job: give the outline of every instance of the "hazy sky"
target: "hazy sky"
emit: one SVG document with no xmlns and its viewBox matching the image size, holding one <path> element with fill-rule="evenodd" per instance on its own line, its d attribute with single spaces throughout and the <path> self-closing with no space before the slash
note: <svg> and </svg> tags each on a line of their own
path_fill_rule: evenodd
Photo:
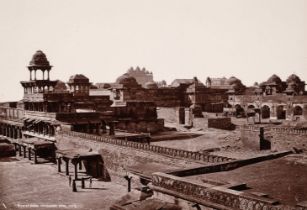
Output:
<svg viewBox="0 0 307 210">
<path fill-rule="evenodd" d="M 36 50 L 43 50 L 54 67 L 51 72 L 51 78 L 68 81 L 69 76 L 79 73 L 85 74 L 93 82 L 113 82 L 131 66 L 137 66 L 144 67 L 154 73 L 154 79 L 158 81 L 164 79 L 169 83 L 176 78 L 191 78 L 196 75 L 203 83 L 207 77 L 238 76 L 246 85 L 250 85 L 257 81 L 262 82 L 274 73 L 280 75 L 281 79 L 285 79 L 292 73 L 298 74 L 302 79 L 307 80 L 307 0 L 111 0 L 107 1 L 73 0 L 69 1 L 65 0 L 0 0 L 0 65 L 1 69 L 0 92 L 0 101 L 21 99 L 23 92 L 19 81 L 29 79 L 29 73 L 26 67 Z"/>
</svg>

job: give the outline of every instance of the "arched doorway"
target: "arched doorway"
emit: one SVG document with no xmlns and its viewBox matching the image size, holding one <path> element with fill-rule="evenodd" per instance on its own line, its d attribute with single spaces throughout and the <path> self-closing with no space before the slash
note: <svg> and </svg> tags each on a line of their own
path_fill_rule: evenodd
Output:
<svg viewBox="0 0 307 210">
<path fill-rule="evenodd" d="M 284 110 L 284 106 L 283 105 L 279 105 L 279 107 L 278 105 L 276 109 L 277 119 L 286 119 L 286 111 Z"/>
<path fill-rule="evenodd" d="M 267 119 L 270 118 L 270 107 L 266 105 L 264 105 L 261 109 L 261 115 L 263 119 Z"/>
<path fill-rule="evenodd" d="M 303 109 L 299 106 L 295 106 L 293 110 L 293 115 L 303 115 Z"/>
<path fill-rule="evenodd" d="M 245 112 L 241 105 L 237 104 L 235 106 L 236 114 L 235 112 L 236 117 L 244 117 L 245 116 Z"/>
</svg>

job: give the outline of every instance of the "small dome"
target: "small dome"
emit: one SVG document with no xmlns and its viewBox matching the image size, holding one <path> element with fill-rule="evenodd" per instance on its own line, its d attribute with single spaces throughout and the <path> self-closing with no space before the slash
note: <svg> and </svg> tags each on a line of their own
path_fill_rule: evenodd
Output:
<svg viewBox="0 0 307 210">
<path fill-rule="evenodd" d="M 123 74 L 123 75 L 117 78 L 116 83 L 124 85 L 134 86 L 138 84 L 135 78 L 131 76 L 130 76 L 127 74 Z"/>
<path fill-rule="evenodd" d="M 297 76 L 298 75 L 292 74 L 287 78 L 286 82 L 289 83 L 300 83 L 301 81 L 301 79 Z"/>
<path fill-rule="evenodd" d="M 157 89 L 158 87 L 158 85 L 154 82 L 149 82 L 145 83 L 145 88 L 150 89 Z"/>
<path fill-rule="evenodd" d="M 40 50 L 38 50 L 32 57 L 32 58 L 29 64 L 29 67 L 49 69 L 51 68 L 50 64 L 45 54 Z"/>
<path fill-rule="evenodd" d="M 230 85 L 238 83 L 242 83 L 240 82 L 242 81 L 237 78 L 233 76 L 229 78 L 227 82 L 228 82 L 229 86 Z"/>
<path fill-rule="evenodd" d="M 278 84 L 282 83 L 282 80 L 280 79 L 281 78 L 274 74 L 266 81 L 269 83 L 274 83 Z"/>
<path fill-rule="evenodd" d="M 69 79 L 69 83 L 89 83 L 89 79 L 85 76 L 82 74 L 78 74 L 71 76 Z"/>
<path fill-rule="evenodd" d="M 51 70 L 52 66 L 50 66 L 49 62 L 44 52 L 40 50 L 39 50 L 33 55 L 28 67 L 29 70 Z"/>
<path fill-rule="evenodd" d="M 57 82 L 55 86 L 54 87 L 54 91 L 58 92 L 61 91 L 66 91 L 67 89 L 66 85 L 63 81 L 59 80 L 57 80 Z"/>
</svg>

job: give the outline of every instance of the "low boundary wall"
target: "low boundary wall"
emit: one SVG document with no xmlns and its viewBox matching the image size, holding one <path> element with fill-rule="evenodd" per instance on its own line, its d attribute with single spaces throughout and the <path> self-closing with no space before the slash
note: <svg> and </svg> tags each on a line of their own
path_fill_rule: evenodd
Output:
<svg viewBox="0 0 307 210">
<path fill-rule="evenodd" d="M 102 142 L 115 145 L 137 149 L 145 151 L 148 151 L 163 155 L 191 160 L 198 161 L 213 163 L 215 163 L 226 162 L 236 160 L 232 158 L 231 158 L 214 155 L 199 153 L 201 152 L 196 152 L 164 147 L 142 143 L 135 142 L 117 139 L 112 138 L 110 137 L 93 135 L 91 134 L 82 133 L 70 131 L 59 131 L 57 134 L 58 136 L 63 135 L 74 137 L 84 138 L 88 140 L 94 140 L 92 141 Z"/>
</svg>

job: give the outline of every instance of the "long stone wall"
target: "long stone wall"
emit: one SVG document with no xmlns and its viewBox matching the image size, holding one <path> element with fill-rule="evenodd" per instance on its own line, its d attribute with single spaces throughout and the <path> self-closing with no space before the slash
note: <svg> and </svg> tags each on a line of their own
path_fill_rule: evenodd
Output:
<svg viewBox="0 0 307 210">
<path fill-rule="evenodd" d="M 203 183 L 194 182 L 190 180 L 183 178 L 170 175 L 162 173 L 154 173 L 152 176 L 152 180 L 153 188 L 155 192 L 155 196 L 160 199 L 164 199 L 164 194 L 173 196 L 173 202 L 178 202 L 178 198 L 186 200 L 190 202 L 196 203 L 202 206 L 211 208 L 216 209 L 221 209 L 228 210 L 232 209 L 247 210 L 261 210 L 265 209 L 272 210 L 288 210 L 292 209 L 303 210 L 303 207 L 292 207 L 280 205 L 276 200 L 270 198 L 260 197 L 244 192 L 237 191 L 221 186 L 214 186 L 209 184 Z M 169 196 L 167 201 L 170 201 Z"/>
<path fill-rule="evenodd" d="M 307 150 L 307 129 L 303 129 L 287 127 L 279 127 L 266 126 L 264 129 L 264 138 L 271 142 L 271 150 L 278 150 L 276 151 L 292 149 L 294 147 L 302 149 Z M 260 126 L 241 126 L 241 139 L 244 145 L 249 148 L 255 149 L 259 149 L 260 131 Z"/>
<path fill-rule="evenodd" d="M 164 147 L 155 145 L 151 145 L 147 144 L 116 139 L 104 136 L 98 136 L 84 133 L 80 133 L 71 131 L 59 131 L 57 135 L 65 135 L 67 136 L 83 138 L 89 140 L 111 144 L 126 147 L 128 147 L 145 151 L 153 152 L 158 154 L 163 155 L 180 158 L 196 161 L 214 163 L 230 161 L 234 160 L 235 159 L 215 155 L 205 154 L 197 152 L 190 151 Z"/>
</svg>

